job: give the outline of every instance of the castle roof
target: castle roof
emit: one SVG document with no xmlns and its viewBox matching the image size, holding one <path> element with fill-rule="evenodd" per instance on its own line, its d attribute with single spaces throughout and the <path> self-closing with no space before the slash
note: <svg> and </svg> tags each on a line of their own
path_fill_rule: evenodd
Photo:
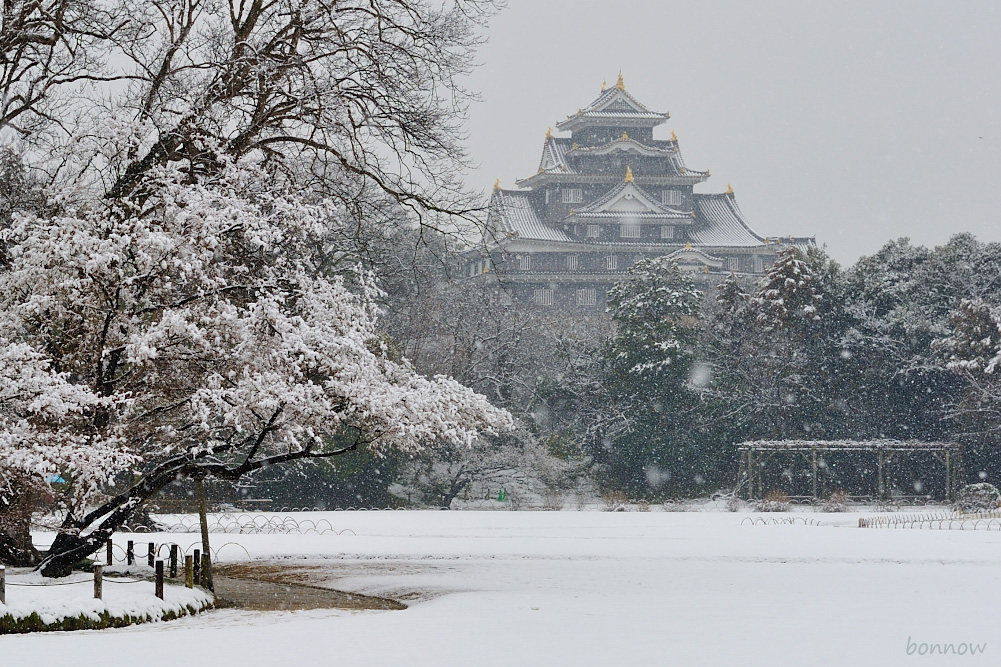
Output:
<svg viewBox="0 0 1001 667">
<path fill-rule="evenodd" d="M 688 230 L 687 242 L 693 247 L 687 249 L 702 252 L 698 248 L 757 247 L 773 244 L 792 245 L 804 251 L 816 244 L 812 238 L 801 237 L 765 238 L 754 232 L 746 222 L 732 193 L 694 195 L 694 210 L 690 212 L 670 208 L 661 204 L 633 182 L 623 182 L 600 199 L 574 213 L 565 220 L 618 219 L 624 216 L 623 210 L 608 210 L 609 205 L 622 200 L 628 195 L 647 210 L 628 211 L 627 215 L 638 220 L 661 220 L 666 224 L 685 225 Z M 506 240 L 552 242 L 591 246 L 636 246 L 636 241 L 582 240 L 575 238 L 552 223 L 544 223 L 531 192 L 496 189 L 490 202 L 488 221 L 494 241 L 502 243 Z M 718 259 L 707 255 L 713 262 Z M 665 251 L 671 246 L 665 243 Z"/>
<path fill-rule="evenodd" d="M 639 219 L 690 220 L 691 212 L 669 207 L 661 203 L 652 195 L 636 184 L 634 180 L 624 180 L 594 202 L 575 211 L 575 216 L 591 218 L 620 218 L 625 215 Z"/>
<path fill-rule="evenodd" d="M 621 138 L 600 146 L 586 148 L 575 146 L 571 138 L 554 137 L 550 135 L 546 137 L 537 173 L 527 178 L 516 180 L 517 184 L 524 187 L 534 187 L 543 182 L 554 181 L 566 183 L 607 181 L 615 176 L 599 173 L 586 173 L 575 167 L 571 158 L 578 156 L 603 156 L 619 151 L 642 156 L 658 156 L 665 157 L 673 173 L 636 176 L 641 180 L 661 182 L 670 178 L 672 182 L 691 184 L 705 181 L 710 175 L 709 170 L 695 170 L 687 167 L 680 153 L 676 139 L 660 142 L 663 147 L 644 144 L 628 138 Z"/>
<path fill-rule="evenodd" d="M 602 91 L 601 95 L 590 104 L 556 125 L 561 131 L 571 131 L 582 127 L 598 125 L 654 127 L 661 124 L 670 117 L 670 113 L 661 113 L 650 110 L 627 92 L 620 76 L 619 83 L 615 86 Z"/>
<path fill-rule="evenodd" d="M 530 240 L 567 242 L 572 243 L 574 239 L 562 231 L 544 223 L 539 216 L 532 204 L 530 193 L 525 192 L 496 189 L 491 199 L 488 214 L 488 223 L 496 239 L 515 238 Z"/>
<path fill-rule="evenodd" d="M 750 247 L 778 243 L 795 246 L 804 252 L 816 243 L 811 237 L 794 237 L 770 238 L 763 237 L 754 232 L 747 223 L 738 205 L 732 192 L 717 194 L 693 194 L 696 217 L 701 224 L 693 225 L 689 233 L 692 243 L 704 246 L 723 246 Z"/>
<path fill-rule="evenodd" d="M 574 174 L 578 173 L 569 163 L 567 159 L 567 153 L 573 150 L 572 142 L 570 138 L 547 137 L 543 149 L 543 153 L 540 162 L 539 171 L 549 173 L 569 173 Z"/>
</svg>

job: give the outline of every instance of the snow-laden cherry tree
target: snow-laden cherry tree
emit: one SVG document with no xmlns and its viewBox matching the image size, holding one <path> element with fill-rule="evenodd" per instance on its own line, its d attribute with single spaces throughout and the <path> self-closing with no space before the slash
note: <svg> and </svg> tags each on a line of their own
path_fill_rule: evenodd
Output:
<svg viewBox="0 0 1001 667">
<path fill-rule="evenodd" d="M 28 516 L 36 498 L 54 495 L 53 480 L 70 505 L 86 501 L 96 489 L 135 461 L 119 439 L 102 434 L 90 420 L 96 412 L 113 406 L 112 399 L 98 397 L 86 387 L 69 381 L 67 374 L 54 372 L 45 356 L 27 344 L 7 341 L 0 335 L 0 561 L 20 565 L 34 564 L 39 558 L 28 533 Z"/>
<path fill-rule="evenodd" d="M 446 377 L 424 377 L 393 354 L 377 325 L 377 284 L 366 268 L 349 269 L 393 230 L 454 232 L 475 217 L 479 203 L 462 185 L 461 127 L 470 95 L 460 80 L 470 70 L 485 18 L 497 8 L 492 0 L 349 0 L 338 3 L 247 0 L 49 0 L 7 3 L 0 31 L 0 139 L 15 146 L 49 196 L 42 207 L 19 207 L 0 218 L 0 340 L 29 347 L 56 378 L 92 396 L 69 426 L 75 436 L 99 438 L 123 457 L 136 456 L 134 485 L 109 489 L 106 501 L 90 507 L 85 494 L 72 497 L 63 525 L 43 565 L 43 574 L 63 574 L 163 485 L 185 475 L 234 479 L 266 465 L 345 454 L 364 442 L 371 448 L 414 448 L 435 443 L 469 444 L 478 432 L 506 429 L 510 416 Z"/>
<path fill-rule="evenodd" d="M 328 458 L 352 451 L 359 443 L 410 450 L 435 442 L 469 445 L 479 431 L 495 432 L 510 427 L 509 415 L 447 377 L 425 378 L 403 361 L 391 360 L 377 333 L 376 285 L 362 272 L 350 280 L 321 272 L 322 249 L 344 214 L 335 205 L 264 187 L 268 175 L 249 164 L 232 164 L 215 179 L 190 185 L 177 173 L 164 172 L 145 187 L 144 210 L 124 202 L 66 212 L 51 219 L 20 215 L 3 234 L 12 264 L 0 277 L 0 331 L 47 351 L 54 366 L 94 392 L 85 429 L 121 439 L 129 453 L 139 458 L 140 480 L 94 508 L 71 506 L 42 570 L 57 575 L 98 546 L 146 499 L 179 476 L 207 475 L 232 480 L 263 467 L 303 459 Z M 351 436 L 351 444 L 331 448 L 330 435 Z M 76 388 L 79 402 L 90 393 Z"/>
</svg>

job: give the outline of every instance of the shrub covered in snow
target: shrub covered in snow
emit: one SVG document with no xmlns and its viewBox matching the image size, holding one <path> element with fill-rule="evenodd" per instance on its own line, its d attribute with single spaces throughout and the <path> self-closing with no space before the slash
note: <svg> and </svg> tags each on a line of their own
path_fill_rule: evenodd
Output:
<svg viewBox="0 0 1001 667">
<path fill-rule="evenodd" d="M 1001 506 L 1001 492 L 994 486 L 988 483 L 978 483 L 965 486 L 960 492 L 954 505 L 954 510 L 965 512 L 981 511 L 995 509 Z"/>
<path fill-rule="evenodd" d="M 758 512 L 787 512 L 790 508 L 790 497 L 786 493 L 776 490 L 772 490 L 767 493 L 764 498 L 755 502 L 754 506 L 754 510 Z"/>
<path fill-rule="evenodd" d="M 836 490 L 820 505 L 820 510 L 824 512 L 845 512 L 849 511 L 849 496 L 844 490 Z"/>
</svg>

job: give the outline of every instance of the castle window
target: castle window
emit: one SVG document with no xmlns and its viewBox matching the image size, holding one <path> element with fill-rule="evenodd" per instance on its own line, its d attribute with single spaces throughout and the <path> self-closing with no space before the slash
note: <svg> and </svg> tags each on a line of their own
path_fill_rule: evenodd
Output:
<svg viewBox="0 0 1001 667">
<path fill-rule="evenodd" d="M 678 205 L 682 203 L 682 194 L 680 190 L 663 190 L 661 193 L 661 203 L 668 205 Z"/>
<path fill-rule="evenodd" d="M 617 257 L 615 254 L 606 256 L 606 260 L 605 264 L 607 270 L 617 270 Z"/>
<path fill-rule="evenodd" d="M 531 270 L 531 255 L 524 254 L 519 256 L 519 269 L 523 271 L 527 271 Z"/>
<path fill-rule="evenodd" d="M 620 224 L 620 237 L 625 238 L 640 238 L 641 234 L 641 226 L 638 224 Z"/>
<path fill-rule="evenodd" d="M 545 203 L 548 205 L 550 202 L 550 190 L 546 188 L 545 193 Z"/>
<path fill-rule="evenodd" d="M 545 306 L 552 306 L 554 301 L 553 296 L 554 290 L 551 288 L 534 288 L 533 300 L 536 305 Z"/>
<path fill-rule="evenodd" d="M 587 227 L 587 238 L 598 238 L 600 235 L 600 226 L 596 224 L 588 224 Z"/>
<path fill-rule="evenodd" d="M 673 226 L 667 225 L 662 225 L 661 228 L 661 239 L 673 239 L 675 235 L 675 231 Z"/>
<path fill-rule="evenodd" d="M 579 266 L 579 257 L 576 255 L 566 255 L 566 266 L 567 270 L 572 271 L 578 270 Z"/>
<path fill-rule="evenodd" d="M 566 188 L 561 191 L 561 202 L 567 204 L 575 204 L 582 203 L 583 199 L 583 193 L 581 188 Z"/>
<path fill-rule="evenodd" d="M 763 272 L 763 259 L 759 256 L 754 256 L 754 272 L 759 273 Z"/>
<path fill-rule="evenodd" d="M 576 290 L 576 305 L 581 306 L 595 306 L 597 302 L 596 297 L 596 288 L 582 288 Z"/>
<path fill-rule="evenodd" d="M 739 257 L 728 257 L 728 269 L 735 272 L 740 270 L 740 262 Z"/>
</svg>

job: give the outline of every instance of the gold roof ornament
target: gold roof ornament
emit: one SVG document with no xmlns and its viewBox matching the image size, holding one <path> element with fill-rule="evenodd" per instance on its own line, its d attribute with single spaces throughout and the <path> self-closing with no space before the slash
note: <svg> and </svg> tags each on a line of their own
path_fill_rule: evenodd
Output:
<svg viewBox="0 0 1001 667">
<path fill-rule="evenodd" d="M 547 139 L 551 139 L 553 137 L 552 133 L 552 129 L 550 126 L 548 129 L 547 127 L 546 137 Z"/>
<path fill-rule="evenodd" d="M 620 71 L 618 75 L 618 79 L 616 85 L 617 90 L 625 91 L 625 86 L 623 76 L 620 69 Z"/>
<path fill-rule="evenodd" d="M 690 242 L 686 242 L 685 247 L 685 249 L 690 250 L 692 249 L 692 246 Z"/>
<path fill-rule="evenodd" d="M 706 172 L 706 176 L 709 177 L 711 176 L 711 171 L 707 169 Z"/>
<path fill-rule="evenodd" d="M 687 173 L 687 169 L 685 167 L 681 167 L 679 171 L 681 174 L 685 174 Z"/>
<path fill-rule="evenodd" d="M 634 183 L 635 179 L 631 170 L 631 168 L 628 164 L 627 167 L 624 179 L 624 183 Z"/>
<path fill-rule="evenodd" d="M 499 178 L 495 180 L 493 187 L 494 192 L 495 191 L 500 191 L 501 189 L 501 182 Z"/>
<path fill-rule="evenodd" d="M 564 164 L 562 165 L 561 166 L 561 170 L 564 172 L 568 171 L 568 169 L 566 165 Z"/>
<path fill-rule="evenodd" d="M 629 138 L 628 132 L 624 131 L 623 132 L 620 139 L 624 140 L 628 140 Z"/>
<path fill-rule="evenodd" d="M 571 216 L 575 215 L 575 209 L 571 208 L 572 209 L 569 209 L 568 215 Z"/>
<path fill-rule="evenodd" d="M 605 79 L 603 79 L 601 87 L 601 92 L 605 92 L 605 91 L 607 87 L 607 80 Z"/>
<path fill-rule="evenodd" d="M 709 269 L 708 265 L 704 265 L 703 268 L 703 273 L 709 273 Z"/>
<path fill-rule="evenodd" d="M 578 148 L 578 144 L 575 142 L 573 142 L 571 149 L 572 150 L 577 150 Z"/>
<path fill-rule="evenodd" d="M 671 136 L 672 141 L 677 142 L 678 140 L 678 136 L 675 130 L 672 130 L 672 138 Z"/>
<path fill-rule="evenodd" d="M 725 194 L 734 194 L 734 191 L 731 183 L 728 182 L 727 187 Z"/>
</svg>

